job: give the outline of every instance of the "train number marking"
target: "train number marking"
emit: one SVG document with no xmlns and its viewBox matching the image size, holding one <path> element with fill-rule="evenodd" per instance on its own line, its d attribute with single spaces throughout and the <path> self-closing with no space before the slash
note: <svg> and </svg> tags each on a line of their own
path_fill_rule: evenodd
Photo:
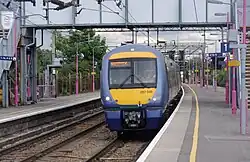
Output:
<svg viewBox="0 0 250 162">
<path fill-rule="evenodd" d="M 154 92 L 151 90 L 144 90 L 139 92 L 141 93 L 139 94 L 152 93 Z"/>
</svg>

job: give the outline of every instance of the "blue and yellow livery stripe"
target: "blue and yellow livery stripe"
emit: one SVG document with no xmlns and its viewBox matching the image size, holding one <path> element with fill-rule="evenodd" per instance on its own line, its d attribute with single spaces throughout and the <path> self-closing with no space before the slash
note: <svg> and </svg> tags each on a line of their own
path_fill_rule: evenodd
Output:
<svg viewBox="0 0 250 162">
<path fill-rule="evenodd" d="M 122 105 L 136 105 L 140 103 L 141 104 L 147 104 L 152 98 L 156 90 L 156 88 L 135 88 L 131 89 L 111 89 L 110 91 L 111 95 L 116 102 L 117 104 Z"/>
<path fill-rule="evenodd" d="M 132 52 L 124 52 L 116 53 L 110 56 L 109 59 L 110 60 L 118 59 L 127 58 L 157 58 L 157 56 L 151 52 L 140 52 L 136 51 L 134 52 L 130 51 Z"/>
</svg>

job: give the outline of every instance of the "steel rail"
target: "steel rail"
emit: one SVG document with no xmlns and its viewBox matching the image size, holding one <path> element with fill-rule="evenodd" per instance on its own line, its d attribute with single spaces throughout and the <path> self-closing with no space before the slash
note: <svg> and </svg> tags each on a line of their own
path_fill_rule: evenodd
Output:
<svg viewBox="0 0 250 162">
<path fill-rule="evenodd" d="M 103 113 L 103 110 L 94 113 L 86 116 L 81 119 L 77 120 L 65 125 L 60 126 L 53 130 L 48 131 L 39 135 L 28 139 L 14 145 L 8 148 L 6 148 L 0 151 L 0 156 L 2 156 L 14 151 L 31 144 L 34 142 L 38 141 L 45 138 L 49 136 L 52 136 L 61 132 L 82 122 L 93 118 Z"/>
</svg>

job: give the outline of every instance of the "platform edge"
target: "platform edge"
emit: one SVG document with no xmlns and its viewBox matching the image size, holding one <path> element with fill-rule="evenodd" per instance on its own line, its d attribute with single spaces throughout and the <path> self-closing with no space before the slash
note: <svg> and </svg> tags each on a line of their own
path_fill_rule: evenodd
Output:
<svg viewBox="0 0 250 162">
<path fill-rule="evenodd" d="M 55 111 L 61 109 L 63 109 L 77 105 L 89 102 L 96 100 L 99 100 L 100 99 L 100 95 L 99 97 L 93 97 L 93 98 L 82 101 L 78 101 L 74 103 L 72 103 L 65 105 L 56 106 L 49 109 L 42 110 L 34 112 L 23 114 L 16 116 L 3 119 L 0 120 L 0 124 L 6 123 L 12 121 L 17 120 L 28 117 L 33 116 L 40 114 L 46 113 L 51 111 Z"/>
<path fill-rule="evenodd" d="M 182 91 L 183 93 L 179 103 L 178 104 L 176 108 L 167 121 L 161 129 L 150 143 L 148 146 L 137 160 L 136 162 L 144 162 L 146 160 L 150 153 L 153 149 L 163 134 L 168 128 L 174 117 L 178 111 L 180 107 L 181 103 L 182 104 L 185 94 L 185 92 L 183 86 L 181 86 Z"/>
</svg>

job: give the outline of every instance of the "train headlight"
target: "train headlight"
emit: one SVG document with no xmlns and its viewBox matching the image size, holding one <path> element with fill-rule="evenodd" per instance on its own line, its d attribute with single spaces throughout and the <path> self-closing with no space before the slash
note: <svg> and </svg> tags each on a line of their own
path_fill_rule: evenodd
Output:
<svg viewBox="0 0 250 162">
<path fill-rule="evenodd" d="M 106 101 L 110 101 L 110 97 L 108 96 L 104 99 L 106 99 Z"/>
<path fill-rule="evenodd" d="M 154 98 L 152 98 L 153 101 L 157 101 L 156 100 L 155 96 Z"/>
</svg>

